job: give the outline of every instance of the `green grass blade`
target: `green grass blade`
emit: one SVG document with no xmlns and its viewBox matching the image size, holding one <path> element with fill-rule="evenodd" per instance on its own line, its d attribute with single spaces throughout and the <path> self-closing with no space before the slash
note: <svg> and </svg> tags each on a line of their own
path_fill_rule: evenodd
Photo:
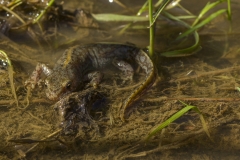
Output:
<svg viewBox="0 0 240 160">
<path fill-rule="evenodd" d="M 210 137 L 209 131 L 208 130 L 207 125 L 202 114 L 199 109 L 195 106 L 188 105 L 184 104 L 187 105 L 182 109 L 173 115 L 168 119 L 164 122 L 156 127 L 148 134 L 147 138 L 145 138 L 145 141 L 148 141 L 151 137 L 155 135 L 161 130 L 177 119 L 184 115 L 185 113 L 192 109 L 193 110 L 199 114 L 200 115 L 200 119 L 202 123 L 203 127 L 204 130 L 209 137 Z"/>
<path fill-rule="evenodd" d="M 148 6 L 148 1 L 146 1 L 139 11 L 138 10 L 137 16 L 139 16 L 145 11 L 148 9 L 147 4 Z"/>
<path fill-rule="evenodd" d="M 203 115 L 200 110 L 196 107 L 192 108 L 192 109 L 199 114 L 202 125 L 205 132 L 211 140 L 212 140 L 210 136 L 210 134 L 206 123 Z M 184 103 L 185 102 L 180 101 L 183 105 L 190 106 Z"/>
<path fill-rule="evenodd" d="M 206 13 L 211 9 L 215 7 L 216 6 L 222 2 L 220 1 L 219 1 L 212 3 L 208 2 L 204 8 L 203 8 L 198 16 L 193 23 L 192 26 L 195 26 L 199 21 L 205 14 Z"/>
<path fill-rule="evenodd" d="M 47 4 L 47 6 L 42 10 L 41 11 L 39 15 L 34 19 L 32 23 L 34 24 L 40 20 L 42 18 L 40 17 L 44 17 L 43 16 L 46 12 L 49 7 L 51 7 L 54 2 L 54 0 L 50 0 Z"/>
<path fill-rule="evenodd" d="M 185 107 L 176 113 L 164 122 L 152 130 L 148 135 L 146 139 L 147 140 L 148 140 L 153 136 L 159 132 L 161 130 L 177 119 L 182 116 L 191 109 L 195 108 L 195 106 L 187 106 Z"/>
<path fill-rule="evenodd" d="M 231 0 L 227 0 L 228 8 L 228 18 L 231 22 L 232 17 L 231 4 Z"/>
<path fill-rule="evenodd" d="M 195 30 L 194 33 L 195 43 L 191 46 L 190 47 L 178 50 L 171 51 L 162 53 L 161 52 L 161 56 L 168 57 L 178 57 L 189 56 L 196 53 L 197 52 L 202 48 L 199 43 L 200 43 L 199 40 L 199 36 L 197 32 Z"/>
<path fill-rule="evenodd" d="M 148 9 L 148 5 L 147 7 L 148 3 L 148 2 L 147 0 L 141 8 L 136 15 L 139 16 L 143 13 L 141 12 L 143 12 Z M 118 32 L 118 35 L 122 35 L 128 28 L 132 26 L 133 22 L 132 22 L 128 24 Z M 146 26 L 144 29 L 147 28 Z"/>
<path fill-rule="evenodd" d="M 152 23 L 149 25 L 152 26 L 154 24 L 160 14 L 163 10 L 168 4 L 169 3 L 173 0 L 163 0 L 163 2 L 162 2 L 154 16 Z"/>
<path fill-rule="evenodd" d="M 195 15 L 181 5 L 179 2 L 177 6 L 178 6 L 178 7 L 189 15 L 190 15 L 194 16 Z"/>
<path fill-rule="evenodd" d="M 179 36 L 176 40 L 178 40 L 190 34 L 195 31 L 199 28 L 205 25 L 221 14 L 225 12 L 227 12 L 227 11 L 226 9 L 222 9 L 212 14 L 207 18 L 202 21 L 202 22 L 195 26 L 191 28 Z"/>
<path fill-rule="evenodd" d="M 149 33 L 149 54 L 152 59 L 154 52 L 154 26 L 152 25 L 153 23 L 153 13 L 152 15 L 153 11 L 153 7 L 152 0 L 148 0 L 149 12 L 149 26 L 150 24 Z"/>
<path fill-rule="evenodd" d="M 188 15 L 186 16 L 175 16 L 179 19 L 193 19 L 197 17 L 193 15 Z"/>
<path fill-rule="evenodd" d="M 147 17 L 133 16 L 122 15 L 114 14 L 92 14 L 93 17 L 98 21 L 111 22 L 109 21 L 115 22 L 119 22 L 123 21 L 125 22 L 130 21 L 128 22 L 139 21 L 148 21 L 148 18 Z"/>
<path fill-rule="evenodd" d="M 153 6 L 156 8 L 157 8 L 161 5 L 163 0 L 158 0 L 158 2 Z"/>
<path fill-rule="evenodd" d="M 162 53 L 161 52 L 161 56 L 170 57 L 178 57 L 187 56 L 191 55 L 195 53 L 201 49 L 199 37 L 198 33 L 195 30 L 194 33 L 195 43 L 190 47 L 184 49 L 169 51 Z M 190 26 L 186 23 L 177 17 L 172 15 L 167 12 L 164 12 L 164 16 L 165 15 L 169 18 L 175 21 L 177 21 L 188 28 L 190 28 Z"/>
</svg>

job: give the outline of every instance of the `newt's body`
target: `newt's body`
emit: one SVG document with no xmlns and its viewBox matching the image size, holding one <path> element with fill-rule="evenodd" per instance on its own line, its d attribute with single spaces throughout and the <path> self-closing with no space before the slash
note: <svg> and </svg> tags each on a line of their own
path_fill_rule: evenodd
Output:
<svg viewBox="0 0 240 160">
<path fill-rule="evenodd" d="M 142 69 L 146 73 L 146 78 L 138 88 L 130 94 L 130 96 L 125 100 L 121 109 L 120 117 L 124 121 L 124 113 L 126 108 L 147 88 L 152 84 L 154 80 L 155 74 L 154 66 L 151 60 L 146 53 L 142 50 L 131 46 L 116 44 L 89 44 L 87 45 L 75 46 L 70 48 L 66 50 L 62 56 L 56 63 L 53 69 L 51 70 L 43 64 L 39 64 L 28 81 L 25 83 L 36 83 L 40 78 L 39 73 L 44 72 L 47 76 L 45 82 L 47 89 L 46 93 L 48 98 L 52 100 L 58 100 L 67 94 L 72 92 L 79 91 L 85 87 L 84 85 L 86 81 L 90 82 L 90 85 L 97 86 L 100 82 L 102 75 L 100 72 L 93 72 L 93 70 L 97 70 L 105 67 L 110 64 L 113 64 L 122 71 L 125 73 L 123 79 L 131 80 L 133 76 L 134 72 L 133 67 L 127 62 L 133 61 L 137 63 Z"/>
</svg>

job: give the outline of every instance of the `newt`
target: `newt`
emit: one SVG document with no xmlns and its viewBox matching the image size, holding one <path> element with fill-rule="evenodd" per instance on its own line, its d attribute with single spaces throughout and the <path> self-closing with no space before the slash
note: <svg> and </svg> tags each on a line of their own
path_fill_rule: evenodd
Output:
<svg viewBox="0 0 240 160">
<path fill-rule="evenodd" d="M 141 49 L 134 46 L 119 44 L 113 44 L 97 43 L 99 44 L 94 44 L 78 45 L 67 49 L 56 63 L 53 69 L 50 69 L 47 65 L 40 63 L 37 64 L 36 68 L 33 72 L 30 77 L 25 83 L 25 85 L 30 85 L 34 88 L 37 83 L 42 79 L 40 77 L 43 72 L 47 76 L 45 80 L 46 90 L 46 94 L 49 99 L 57 101 L 64 97 L 66 95 L 70 93 L 80 91 L 86 88 L 86 82 L 89 82 L 88 85 L 95 87 L 99 86 L 103 74 L 97 70 L 98 70 L 112 64 L 123 72 L 123 77 L 124 81 L 132 80 L 134 74 L 134 70 L 130 63 L 134 61 L 138 65 L 139 65 L 144 72 L 146 76 L 142 83 L 133 91 L 123 103 L 120 109 L 120 117 L 123 122 L 125 119 L 125 111 L 135 100 L 139 98 L 142 93 L 153 84 L 156 75 L 156 71 L 153 63 L 148 54 Z"/>
</svg>

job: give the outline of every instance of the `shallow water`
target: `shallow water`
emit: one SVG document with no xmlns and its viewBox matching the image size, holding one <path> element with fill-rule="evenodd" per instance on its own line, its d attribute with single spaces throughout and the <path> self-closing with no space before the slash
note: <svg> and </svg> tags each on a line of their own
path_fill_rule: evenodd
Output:
<svg viewBox="0 0 240 160">
<path fill-rule="evenodd" d="M 234 88 L 239 87 L 240 76 L 239 51 L 238 47 L 239 41 L 239 26 L 238 15 L 240 15 L 240 2 L 232 1 L 233 18 L 231 27 L 225 16 L 220 16 L 199 31 L 201 42 L 202 50 L 191 56 L 178 58 L 158 58 L 156 64 L 159 76 L 157 83 L 142 96 L 141 101 L 135 104 L 126 123 L 122 123 L 118 116 L 118 109 L 122 101 L 132 90 L 131 86 L 120 86 L 116 78 L 115 71 L 109 70 L 101 88 L 101 92 L 106 94 L 108 100 L 105 108 L 92 114 L 98 125 L 101 133 L 100 137 L 92 135 L 72 142 L 72 139 L 67 139 L 65 145 L 58 142 L 43 142 L 26 155 L 28 159 L 149 159 L 239 159 L 240 155 L 239 126 L 239 92 Z M 47 99 L 43 89 L 38 88 L 31 92 L 30 104 L 26 109 L 18 109 L 13 100 L 8 81 L 7 74 L 1 73 L 0 89 L 1 103 L 0 114 L 1 118 L 0 135 L 2 142 L 0 142 L 0 153 L 2 159 L 16 159 L 20 157 L 19 150 L 26 151 L 34 145 L 32 144 L 17 145 L 6 141 L 12 138 L 23 138 L 42 139 L 58 130 L 57 126 L 58 118 L 54 110 L 50 107 L 53 103 Z M 63 50 L 72 45 L 63 43 L 60 49 L 44 47 L 44 54 L 40 50 L 32 52 L 28 47 L 19 51 L 1 43 L 13 61 L 15 72 L 14 77 L 21 108 L 26 106 L 26 90 L 23 86 L 24 82 L 28 77 L 37 61 L 52 65 L 61 54 Z M 148 45 L 148 29 L 128 30 L 121 37 L 117 33 L 125 23 L 108 23 L 100 23 L 100 29 L 85 29 L 78 30 L 77 36 L 71 35 L 67 41 L 77 37 L 81 43 L 105 41 L 111 42 L 132 43 L 139 47 L 144 47 Z M 183 101 L 188 104 L 197 106 L 204 115 L 210 131 L 211 139 L 207 137 L 202 127 L 198 114 L 191 111 L 170 125 L 146 144 L 140 142 L 155 125 L 159 124 L 184 107 L 178 100 Z M 67 3 L 63 6 L 74 11 L 75 5 L 94 13 L 111 13 L 128 14 L 136 11 L 144 2 L 137 4 L 125 0 L 121 2 L 127 6 L 136 6 L 129 9 L 125 9 L 115 3 L 111 4 L 103 1 L 80 2 L 78 1 Z M 156 49 L 158 54 L 171 47 L 171 42 L 184 28 L 178 24 L 165 22 L 164 26 L 156 25 Z M 183 1 L 181 4 L 193 13 L 197 14 L 208 1 L 196 1 Z M 134 83 L 138 83 L 142 78 L 141 74 L 134 77 Z M 173 13 L 179 13 L 179 10 L 174 10 Z M 62 43 L 59 39 L 58 44 Z"/>
</svg>

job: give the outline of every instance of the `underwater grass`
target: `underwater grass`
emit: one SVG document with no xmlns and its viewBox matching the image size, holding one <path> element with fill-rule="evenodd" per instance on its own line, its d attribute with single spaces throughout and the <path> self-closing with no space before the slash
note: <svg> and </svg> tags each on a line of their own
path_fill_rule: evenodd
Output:
<svg viewBox="0 0 240 160">
<path fill-rule="evenodd" d="M 195 43 L 191 46 L 190 47 L 178 50 L 169 51 L 161 53 L 161 56 L 168 57 L 178 57 L 189 56 L 195 53 L 201 49 L 199 35 L 197 31 L 195 31 L 197 30 L 193 31 L 194 39 L 195 39 Z M 186 23 L 180 19 L 168 13 L 169 12 L 164 12 L 165 15 L 170 19 L 177 21 L 188 28 L 192 27 L 190 26 Z"/>
<path fill-rule="evenodd" d="M 17 105 L 18 108 L 18 101 L 15 88 L 13 80 L 13 67 L 10 60 L 7 55 L 4 51 L 0 50 L 0 54 L 1 54 L 5 57 L 6 61 L 8 64 L 8 71 L 10 83 L 12 93 L 14 97 L 15 101 Z"/>
<path fill-rule="evenodd" d="M 192 110 L 198 113 L 199 114 L 202 125 L 205 132 L 208 136 L 210 139 L 210 134 L 208 130 L 207 125 L 204 119 L 203 115 L 200 111 L 196 106 L 188 105 L 180 101 L 181 103 L 185 105 L 185 107 L 173 115 L 168 119 L 159 125 L 155 127 L 154 128 L 152 131 L 150 131 L 146 138 L 145 137 L 144 141 L 148 141 L 151 137 L 155 135 L 164 128 L 166 127 L 173 122 L 184 115 L 184 114 L 190 110 Z"/>
</svg>

